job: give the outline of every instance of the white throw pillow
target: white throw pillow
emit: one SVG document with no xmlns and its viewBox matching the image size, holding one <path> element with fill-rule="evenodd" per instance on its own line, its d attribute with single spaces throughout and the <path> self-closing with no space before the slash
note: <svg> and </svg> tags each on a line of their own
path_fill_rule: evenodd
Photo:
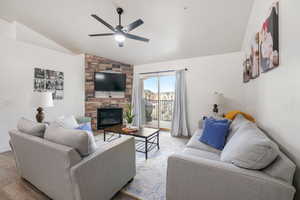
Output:
<svg viewBox="0 0 300 200">
<path fill-rule="evenodd" d="M 243 123 L 237 131 L 232 137 L 226 145 L 221 154 L 221 161 L 228 162 L 240 167 L 248 169 L 253 169 L 257 170 L 265 168 L 275 160 L 279 153 L 279 149 L 277 145 L 272 141 L 257 127 L 252 123 Z"/>
<path fill-rule="evenodd" d="M 50 124 L 50 125 L 46 130 L 44 137 L 45 139 L 53 142 L 58 144 L 65 145 L 71 147 L 75 149 L 79 152 L 81 156 L 87 156 L 96 151 L 97 147 L 93 134 L 92 132 L 86 131 L 81 130 L 69 129 L 63 127 L 59 124 L 56 122 L 54 122 Z"/>
<path fill-rule="evenodd" d="M 56 119 L 55 121 L 61 125 L 61 126 L 65 128 L 74 129 L 78 127 L 79 125 L 76 120 L 74 116 L 72 115 L 68 116 L 62 116 Z"/>
<path fill-rule="evenodd" d="M 27 134 L 39 137 L 43 137 L 46 129 L 46 124 L 35 122 L 22 117 L 18 122 L 17 127 L 19 131 Z"/>
</svg>

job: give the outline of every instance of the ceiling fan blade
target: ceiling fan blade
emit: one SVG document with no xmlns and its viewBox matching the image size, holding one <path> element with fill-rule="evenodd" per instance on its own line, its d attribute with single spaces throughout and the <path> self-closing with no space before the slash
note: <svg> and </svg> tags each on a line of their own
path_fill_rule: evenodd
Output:
<svg viewBox="0 0 300 200">
<path fill-rule="evenodd" d="M 109 24 L 99 17 L 97 15 L 93 14 L 91 16 L 101 23 L 105 25 L 106 27 L 115 32 L 115 28 Z"/>
<path fill-rule="evenodd" d="M 105 33 L 103 34 L 89 34 L 90 37 L 101 36 L 111 36 L 115 34 L 113 33 Z"/>
<path fill-rule="evenodd" d="M 144 23 L 143 20 L 139 19 L 134 22 L 130 24 L 125 28 L 127 32 L 129 32 L 134 29 L 143 24 Z"/>
<path fill-rule="evenodd" d="M 145 42 L 149 42 L 150 40 L 149 39 L 134 35 L 130 34 L 125 34 L 126 37 L 132 39 L 141 41 Z"/>
</svg>

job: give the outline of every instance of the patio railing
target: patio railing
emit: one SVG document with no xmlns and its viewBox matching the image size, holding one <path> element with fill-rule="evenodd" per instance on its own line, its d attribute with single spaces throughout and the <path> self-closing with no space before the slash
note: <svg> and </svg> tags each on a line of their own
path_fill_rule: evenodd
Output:
<svg viewBox="0 0 300 200">
<path fill-rule="evenodd" d="M 174 101 L 172 100 L 151 100 L 147 99 L 145 100 L 146 110 L 146 121 L 148 122 L 160 119 L 160 121 L 171 121 L 172 119 L 173 109 Z M 159 113 L 161 115 L 158 117 Z M 160 108 L 160 113 L 159 111 Z"/>
</svg>

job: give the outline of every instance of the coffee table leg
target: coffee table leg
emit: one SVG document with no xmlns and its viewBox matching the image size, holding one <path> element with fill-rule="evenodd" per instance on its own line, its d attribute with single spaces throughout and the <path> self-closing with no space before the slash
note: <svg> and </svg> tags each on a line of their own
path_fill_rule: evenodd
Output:
<svg viewBox="0 0 300 200">
<path fill-rule="evenodd" d="M 103 138 L 105 142 L 106 140 L 106 131 L 104 129 L 104 138 Z"/>
<path fill-rule="evenodd" d="M 159 140 L 159 131 L 157 134 L 157 145 L 158 149 L 160 149 Z"/>
<path fill-rule="evenodd" d="M 146 137 L 145 142 L 145 157 L 147 161 L 148 158 L 148 140 Z"/>
</svg>

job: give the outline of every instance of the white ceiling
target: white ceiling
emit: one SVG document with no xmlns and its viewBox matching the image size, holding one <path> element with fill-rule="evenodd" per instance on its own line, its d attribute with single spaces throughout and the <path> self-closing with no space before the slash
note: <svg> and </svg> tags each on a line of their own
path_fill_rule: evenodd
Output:
<svg viewBox="0 0 300 200">
<path fill-rule="evenodd" d="M 18 21 L 75 52 L 85 53 L 89 53 L 132 64 L 140 64 L 170 60 L 227 53 L 241 50 L 242 42 L 252 6 L 253 0 L 21 0 L 0 0 L 0 17 L 9 21 Z M 141 17 L 146 23 L 130 33 L 146 37 L 151 39 L 150 43 L 145 43 L 127 39 L 123 48 L 119 48 L 112 37 L 106 37 L 90 38 L 87 34 L 96 33 L 106 33 L 111 31 L 91 17 L 90 14 L 96 14 L 114 26 L 117 24 L 117 15 L 115 9 L 118 6 L 123 7 L 125 11 L 123 18 L 123 24 L 126 25 Z"/>
</svg>

